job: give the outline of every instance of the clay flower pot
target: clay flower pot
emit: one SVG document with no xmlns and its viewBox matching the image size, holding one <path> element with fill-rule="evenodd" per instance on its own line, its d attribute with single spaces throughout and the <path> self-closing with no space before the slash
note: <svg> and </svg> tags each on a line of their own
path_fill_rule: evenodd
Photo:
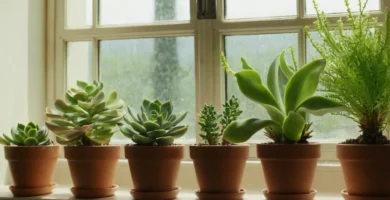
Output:
<svg viewBox="0 0 390 200">
<path fill-rule="evenodd" d="M 296 200 L 310 200 L 314 199 L 316 191 L 312 190 L 312 186 L 318 159 L 320 156 L 320 144 L 257 144 L 257 156 L 260 158 L 264 174 L 267 187 L 267 191 L 264 191 L 265 195 L 268 200 L 279 200 L 282 194 L 285 198 L 286 194 L 290 198 Z"/>
<path fill-rule="evenodd" d="M 5 157 L 8 161 L 13 181 L 13 185 L 9 187 L 14 195 L 15 196 L 35 196 L 47 194 L 51 193 L 54 186 L 52 182 L 54 172 L 56 165 L 60 152 L 60 146 L 5 146 Z"/>
<path fill-rule="evenodd" d="M 220 199 L 229 200 L 242 199 L 245 192 L 245 190 L 241 188 L 242 179 L 245 167 L 249 154 L 249 145 L 232 145 L 228 146 L 216 145 L 194 145 L 190 147 L 190 156 L 194 163 L 197 178 L 200 189 L 196 193 L 200 200 L 209 199 Z"/>
<path fill-rule="evenodd" d="M 128 160 L 130 170 L 134 187 L 131 191 L 131 195 L 136 199 L 152 199 L 156 200 L 161 199 L 175 199 L 180 189 L 176 186 L 176 182 L 182 158 L 184 157 L 184 146 L 180 145 L 164 146 L 149 146 L 127 145 L 125 148 L 125 156 Z"/>
<path fill-rule="evenodd" d="M 367 200 L 376 199 L 390 199 L 390 149 L 390 145 L 373 145 L 337 144 L 337 156 L 340 161 L 342 167 L 347 189 L 342 192 L 345 199 L 348 200 L 358 200 L 363 199 Z"/>
<path fill-rule="evenodd" d="M 71 191 L 76 198 L 99 198 L 113 196 L 118 186 L 113 184 L 113 180 L 116 167 L 120 154 L 120 146 L 64 146 L 65 153 L 65 157 L 68 161 L 69 166 L 74 186 Z"/>
</svg>

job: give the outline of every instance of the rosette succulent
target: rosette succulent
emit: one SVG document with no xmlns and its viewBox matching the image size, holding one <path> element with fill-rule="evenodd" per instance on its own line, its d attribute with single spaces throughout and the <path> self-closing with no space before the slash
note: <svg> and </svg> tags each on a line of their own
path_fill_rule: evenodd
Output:
<svg viewBox="0 0 390 200">
<path fill-rule="evenodd" d="M 36 123 L 35 125 L 32 121 L 26 125 L 18 123 L 17 126 L 11 129 L 11 134 L 12 135 L 8 136 L 4 133 L 2 138 L 0 135 L 0 144 L 7 145 L 28 146 L 33 146 L 48 145 L 52 144 L 52 143 L 48 136 L 48 131 L 44 128 L 40 128 Z"/>
<path fill-rule="evenodd" d="M 66 101 L 59 99 L 56 100 L 54 104 L 56 109 L 47 108 L 46 113 L 47 118 L 46 125 L 56 136 L 56 139 L 58 143 L 66 145 L 105 145 L 109 144 L 111 138 L 117 131 L 117 126 L 122 120 L 125 113 L 123 109 L 125 103 L 120 99 L 119 99 L 116 91 L 111 91 L 106 99 L 103 90 L 103 83 L 95 81 L 92 85 L 82 81 L 77 81 L 77 88 L 72 88 L 66 92 Z"/>
<path fill-rule="evenodd" d="M 129 116 L 125 116 L 124 119 L 126 123 L 119 127 L 123 134 L 134 142 L 139 145 L 169 145 L 173 144 L 175 138 L 178 138 L 182 136 L 186 133 L 188 129 L 188 125 L 178 125 L 186 116 L 188 112 L 173 114 L 173 106 L 170 100 L 162 103 L 158 100 L 152 101 L 145 99 L 142 103 L 141 108 L 141 112 L 137 114 L 132 107 L 128 107 Z"/>
</svg>

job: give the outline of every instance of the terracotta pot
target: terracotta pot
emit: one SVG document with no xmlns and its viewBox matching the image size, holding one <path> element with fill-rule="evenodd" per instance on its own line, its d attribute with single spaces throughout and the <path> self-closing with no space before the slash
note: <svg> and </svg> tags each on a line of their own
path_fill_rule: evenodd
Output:
<svg viewBox="0 0 390 200">
<path fill-rule="evenodd" d="M 270 194 L 295 194 L 300 195 L 304 194 L 311 195 L 312 191 L 312 186 L 318 159 L 320 156 L 320 144 L 257 144 L 257 156 L 260 158 L 264 174 L 267 187 L 267 192 Z"/>
<path fill-rule="evenodd" d="M 199 193 L 212 194 L 218 193 L 225 194 L 229 193 L 235 196 L 238 194 L 243 194 L 241 191 L 241 184 L 246 162 L 249 156 L 249 145 L 233 145 L 229 146 L 215 145 L 194 145 L 190 147 L 190 156 L 194 163 L 197 178 L 200 189 Z"/>
<path fill-rule="evenodd" d="M 71 190 L 74 196 L 80 198 L 97 198 L 113 196 L 117 187 L 113 182 L 114 175 L 117 163 L 120 156 L 120 146 L 64 146 L 65 153 L 65 157 L 68 161 L 69 166 L 74 186 Z"/>
<path fill-rule="evenodd" d="M 337 144 L 337 156 L 340 161 L 342 167 L 347 188 L 347 191 L 350 198 L 345 198 L 348 199 L 363 197 L 369 199 L 369 197 L 385 197 L 390 199 L 390 145 L 373 145 Z"/>
<path fill-rule="evenodd" d="M 175 197 L 170 199 L 175 199 L 179 189 L 176 185 L 177 176 L 180 168 L 181 160 L 184 156 L 184 146 L 180 145 L 164 146 L 147 146 L 127 145 L 125 148 L 125 156 L 128 160 L 130 170 L 134 187 L 131 193 L 135 199 L 145 196 L 147 196 L 151 199 L 161 199 L 161 193 L 170 197 Z M 148 194 L 141 194 L 146 193 Z"/>
<path fill-rule="evenodd" d="M 54 172 L 56 165 L 60 152 L 60 146 L 5 146 L 5 156 L 8 161 L 14 185 L 10 187 L 11 190 L 15 196 L 34 196 L 47 194 L 51 193 L 52 189 L 54 188 L 54 184 L 52 182 Z"/>
</svg>

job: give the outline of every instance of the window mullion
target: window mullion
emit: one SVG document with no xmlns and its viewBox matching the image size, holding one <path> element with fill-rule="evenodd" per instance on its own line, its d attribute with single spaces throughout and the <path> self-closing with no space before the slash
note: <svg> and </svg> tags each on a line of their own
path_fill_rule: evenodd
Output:
<svg viewBox="0 0 390 200">
<path fill-rule="evenodd" d="M 93 0 L 92 7 L 92 27 L 93 29 L 97 27 L 98 26 L 99 10 L 99 0 Z"/>
<path fill-rule="evenodd" d="M 305 14 L 306 0 L 296 0 L 297 2 L 297 14 L 299 19 L 300 19 L 304 18 Z"/>
<path fill-rule="evenodd" d="M 93 80 L 100 80 L 99 65 L 99 40 L 95 38 L 92 41 L 92 76 Z"/>
</svg>

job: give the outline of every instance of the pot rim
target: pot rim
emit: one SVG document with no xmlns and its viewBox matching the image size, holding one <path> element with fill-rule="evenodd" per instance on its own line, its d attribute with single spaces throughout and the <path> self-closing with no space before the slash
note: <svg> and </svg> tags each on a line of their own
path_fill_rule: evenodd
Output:
<svg viewBox="0 0 390 200">
<path fill-rule="evenodd" d="M 62 146 L 65 148 L 108 148 L 121 147 L 121 145 L 104 145 L 100 146 L 97 145 L 93 146 Z"/>
<path fill-rule="evenodd" d="M 322 144 L 318 142 L 311 142 L 309 143 L 305 143 L 291 144 L 287 144 L 271 143 L 256 143 L 257 146 L 317 146 Z"/>
<path fill-rule="evenodd" d="M 174 148 L 183 147 L 186 145 L 182 144 L 166 145 L 165 146 L 153 145 L 147 146 L 149 145 L 141 145 L 131 144 L 128 144 L 124 145 L 124 148 Z"/>
<path fill-rule="evenodd" d="M 61 147 L 61 145 L 44 145 L 28 146 L 24 146 L 10 145 L 6 145 L 8 146 L 4 146 L 4 148 L 10 148 L 8 149 L 15 148 L 27 148 L 25 149 L 30 148 L 48 148 L 57 147 Z"/>
<path fill-rule="evenodd" d="M 373 147 L 388 146 L 390 146 L 390 144 L 344 144 L 338 143 L 340 144 L 336 144 L 337 146 L 344 147 L 369 147 L 367 148 Z"/>
<path fill-rule="evenodd" d="M 247 144 L 242 144 L 226 145 L 208 145 L 194 144 L 190 144 L 189 147 L 192 148 L 203 148 L 201 147 L 210 148 L 235 148 L 244 147 L 248 147 L 251 145 Z"/>
</svg>

